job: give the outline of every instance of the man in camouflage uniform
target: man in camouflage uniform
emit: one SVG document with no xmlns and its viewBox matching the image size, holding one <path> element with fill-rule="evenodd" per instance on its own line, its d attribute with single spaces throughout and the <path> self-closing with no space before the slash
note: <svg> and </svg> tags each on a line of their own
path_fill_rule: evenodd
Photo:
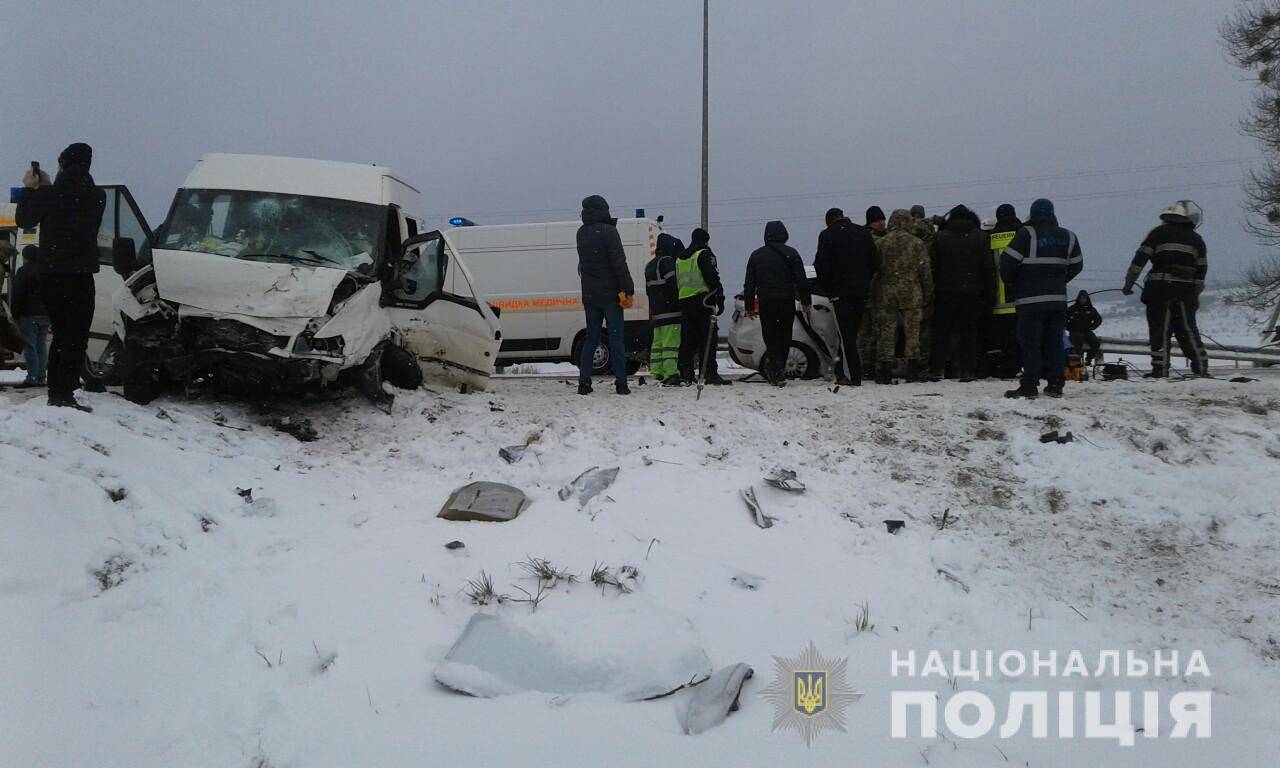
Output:
<svg viewBox="0 0 1280 768">
<path fill-rule="evenodd" d="M 920 345 L 924 304 L 933 293 L 932 272 L 928 249 L 922 240 L 914 234 L 916 227 L 908 210 L 898 209 L 890 216 L 887 235 L 878 241 L 882 263 L 878 280 L 876 328 L 878 332 L 876 382 L 883 384 L 891 383 L 895 348 L 895 333 L 900 317 L 904 328 L 905 353 L 908 363 L 908 378 L 916 378 L 920 369 L 920 361 L 925 359 Z"/>
<path fill-rule="evenodd" d="M 919 336 L 919 342 L 922 360 L 928 361 L 932 353 L 932 342 L 934 318 L 934 299 L 932 287 L 923 297 L 923 305 Z M 935 227 L 927 217 L 924 206 L 916 204 L 910 209 L 911 231 L 924 243 L 927 252 L 931 249 L 936 231 Z"/>
<path fill-rule="evenodd" d="M 861 324 L 862 331 L 859 335 L 859 354 L 863 367 L 863 378 L 869 380 L 875 377 L 875 368 L 877 339 L 875 298 L 877 292 L 878 274 L 873 277 Z M 867 209 L 865 217 L 866 227 L 871 232 L 874 242 L 878 245 L 886 233 L 884 213 L 880 207 L 872 206 Z"/>
</svg>

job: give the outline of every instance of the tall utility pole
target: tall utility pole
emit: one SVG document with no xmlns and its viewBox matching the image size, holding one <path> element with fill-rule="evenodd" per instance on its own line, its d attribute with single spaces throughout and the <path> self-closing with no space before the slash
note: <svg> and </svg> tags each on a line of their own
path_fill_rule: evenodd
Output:
<svg viewBox="0 0 1280 768">
<path fill-rule="evenodd" d="M 700 225 L 704 230 L 709 228 L 709 162 L 708 158 L 709 150 L 709 126 L 708 73 L 709 75 L 708 57 L 709 36 L 708 32 L 709 20 L 709 0 L 704 0 L 703 50 L 702 69 L 702 162 L 701 185 L 701 210 Z"/>
</svg>

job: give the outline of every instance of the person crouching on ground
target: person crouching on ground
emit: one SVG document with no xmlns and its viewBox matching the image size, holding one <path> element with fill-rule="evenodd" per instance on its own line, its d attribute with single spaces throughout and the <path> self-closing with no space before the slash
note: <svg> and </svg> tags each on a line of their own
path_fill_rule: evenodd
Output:
<svg viewBox="0 0 1280 768">
<path fill-rule="evenodd" d="M 1095 332 L 1102 322 L 1101 316 L 1095 308 L 1087 291 L 1081 290 L 1068 311 L 1066 325 L 1071 346 L 1076 350 L 1083 353 L 1085 365 L 1093 365 L 1101 359 L 1101 347 L 1099 339 Z"/>
</svg>

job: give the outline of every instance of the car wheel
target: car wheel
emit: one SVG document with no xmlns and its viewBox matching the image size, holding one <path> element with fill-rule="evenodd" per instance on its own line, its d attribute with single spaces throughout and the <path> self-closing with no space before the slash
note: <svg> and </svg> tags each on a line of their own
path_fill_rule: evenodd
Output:
<svg viewBox="0 0 1280 768">
<path fill-rule="evenodd" d="M 611 356 L 606 339 L 602 339 L 598 345 L 592 357 L 592 376 L 604 376 L 610 374 L 612 370 L 611 363 Z M 579 364 L 585 342 L 585 332 L 576 339 L 572 349 L 572 362 L 575 366 Z"/>
<path fill-rule="evenodd" d="M 798 379 L 811 380 L 819 377 L 821 373 L 817 354 L 813 349 L 803 343 L 792 342 L 784 368 L 784 376 L 789 379 Z M 761 371 L 767 367 L 768 355 L 766 352 L 761 361 Z"/>
<path fill-rule="evenodd" d="M 113 335 L 99 358 L 95 360 L 86 354 L 81 376 L 88 386 L 113 386 L 121 384 L 120 369 L 120 359 L 123 347 L 119 337 Z"/>
<path fill-rule="evenodd" d="M 136 345 L 125 342 L 120 356 L 119 375 L 123 385 L 125 399 L 135 403 L 145 405 L 157 398 L 160 393 L 159 363 Z"/>
</svg>

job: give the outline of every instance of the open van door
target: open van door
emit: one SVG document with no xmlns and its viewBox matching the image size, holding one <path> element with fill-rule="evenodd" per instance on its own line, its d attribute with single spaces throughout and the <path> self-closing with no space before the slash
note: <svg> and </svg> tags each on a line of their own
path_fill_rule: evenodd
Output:
<svg viewBox="0 0 1280 768">
<path fill-rule="evenodd" d="M 112 383 L 115 357 L 120 349 L 119 340 L 113 340 L 113 298 L 125 280 L 114 268 L 113 256 L 123 240 L 130 240 L 135 253 L 148 247 L 152 238 L 152 232 L 127 187 L 122 185 L 98 185 L 106 194 L 106 204 L 97 238 L 100 270 L 95 276 L 95 306 L 83 375 L 88 382 Z"/>
<path fill-rule="evenodd" d="M 485 388 L 492 374 L 501 339 L 500 322 L 475 288 L 470 273 L 442 233 L 434 231 L 409 238 L 392 268 L 386 302 L 394 326 L 399 329 L 409 350 L 415 355 L 426 376 L 480 389 Z"/>
</svg>

